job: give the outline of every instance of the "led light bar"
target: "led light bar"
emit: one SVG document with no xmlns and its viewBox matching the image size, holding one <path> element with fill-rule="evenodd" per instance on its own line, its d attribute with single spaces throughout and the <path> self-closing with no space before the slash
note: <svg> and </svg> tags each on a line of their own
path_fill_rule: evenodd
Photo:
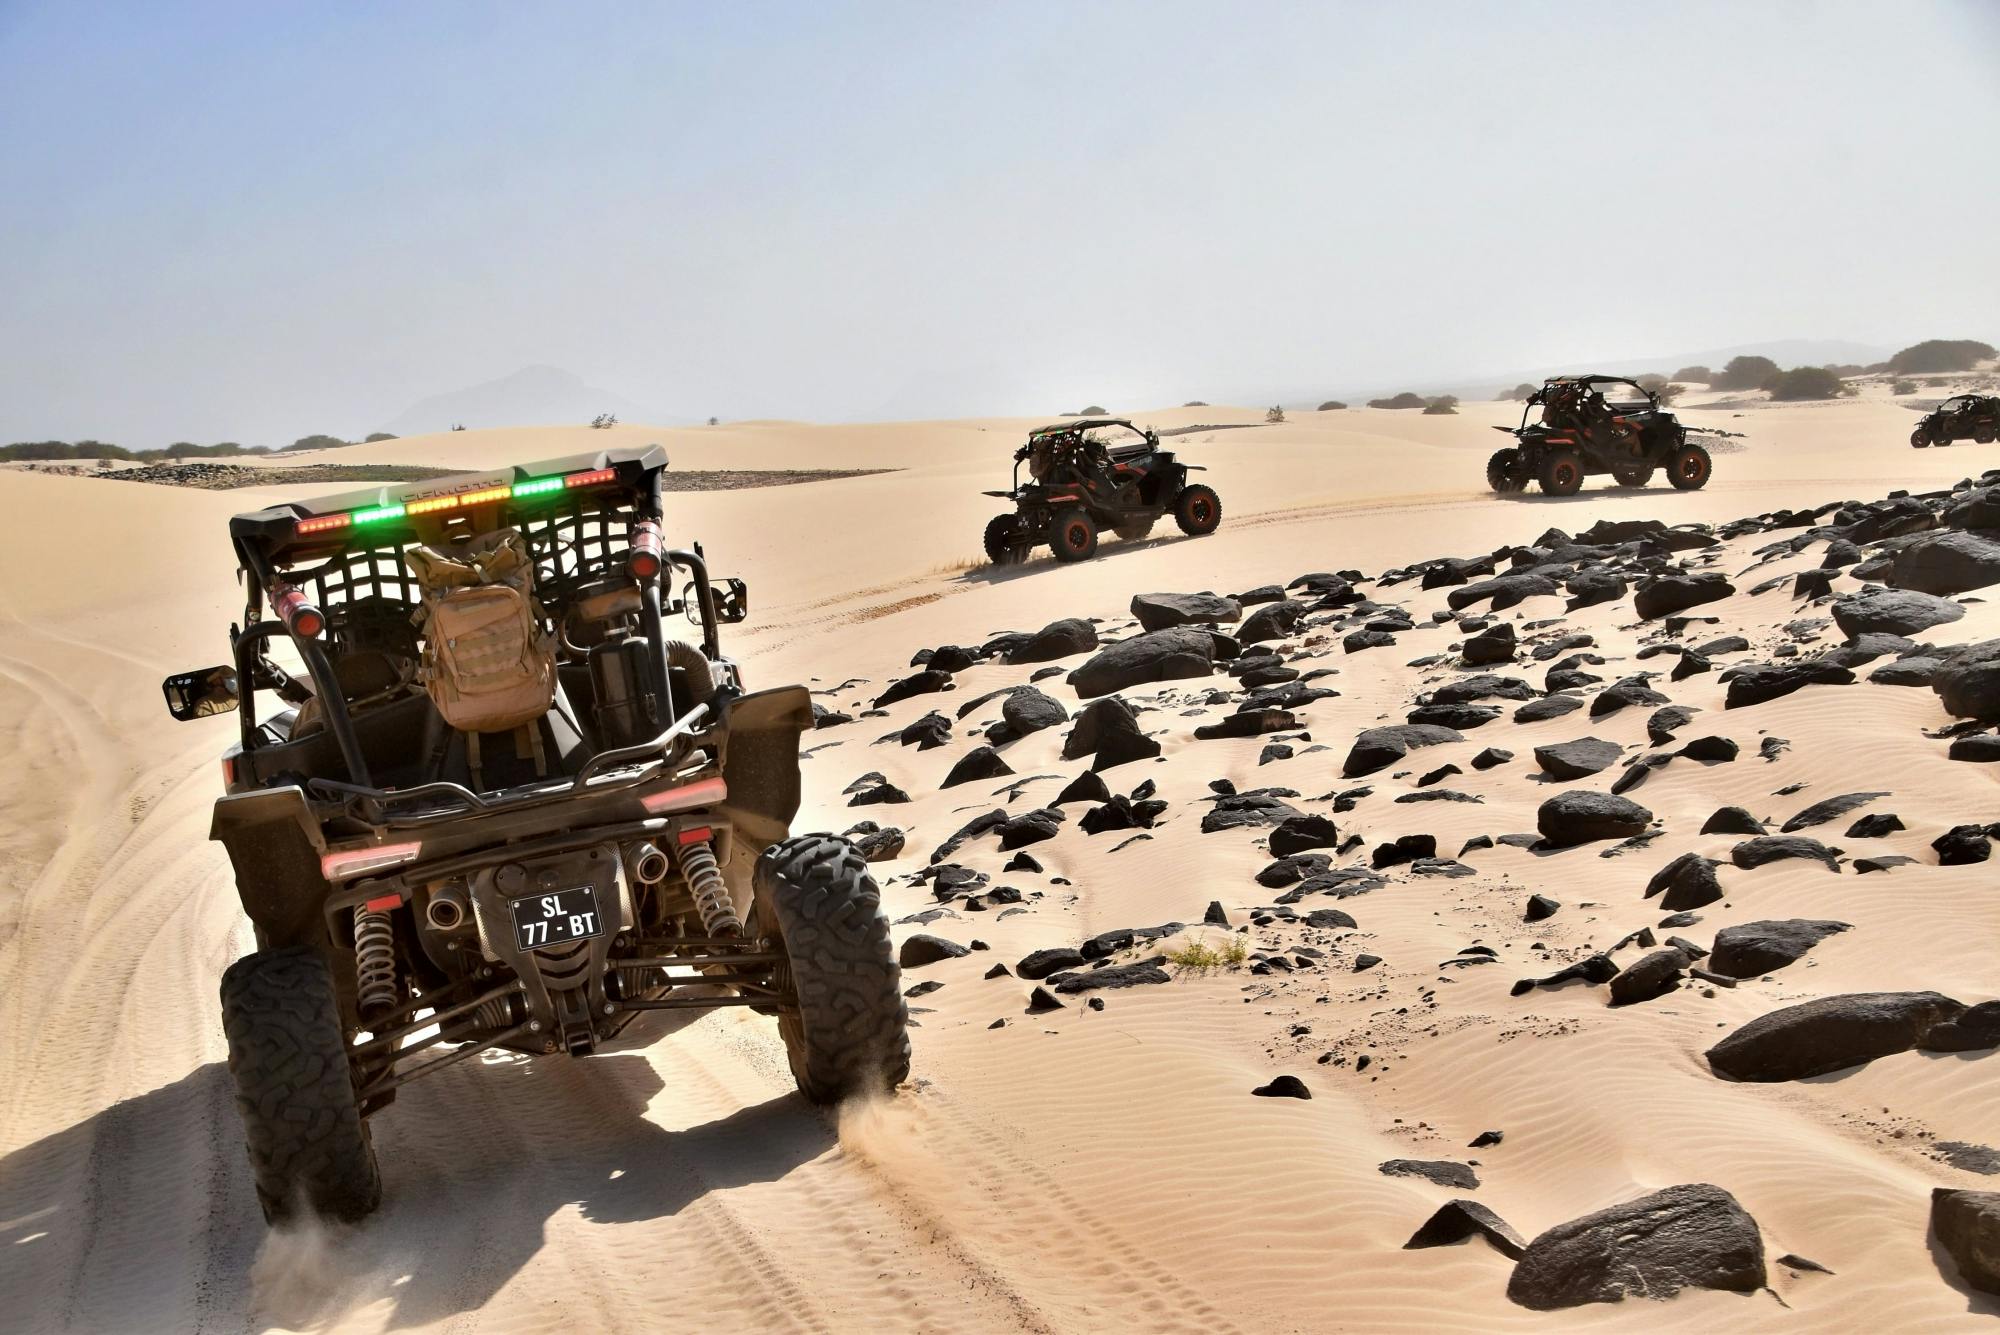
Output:
<svg viewBox="0 0 2000 1335">
<path fill-rule="evenodd" d="M 527 480 L 509 485 L 490 486 L 475 491 L 422 498 L 400 503 L 302 519 L 295 522 L 295 534 L 302 537 L 417 516 L 466 509 L 479 505 L 595 486 L 615 481 L 617 473 L 613 467 Z"/>
</svg>

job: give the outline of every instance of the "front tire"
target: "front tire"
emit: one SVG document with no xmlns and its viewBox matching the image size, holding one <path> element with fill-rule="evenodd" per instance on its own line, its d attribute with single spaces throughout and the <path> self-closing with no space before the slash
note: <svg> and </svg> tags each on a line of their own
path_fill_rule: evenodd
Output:
<svg viewBox="0 0 2000 1335">
<path fill-rule="evenodd" d="M 1176 524 L 1186 536 L 1204 536 L 1213 532 L 1219 525 L 1222 514 L 1218 495 L 1206 485 L 1195 484 L 1184 487 L 1175 497 L 1172 508 Z"/>
<path fill-rule="evenodd" d="M 1096 523 L 1083 511 L 1069 511 L 1056 516 L 1052 545 L 1055 558 L 1060 562 L 1076 562 L 1088 559 L 1095 554 L 1098 545 L 1099 533 Z"/>
<path fill-rule="evenodd" d="M 1522 463 L 1520 451 L 1515 448 L 1503 448 L 1491 454 L 1486 469 L 1486 477 L 1490 488 L 1495 494 L 1504 495 L 1517 493 L 1525 487 L 1525 481 L 1522 475 Z"/>
<path fill-rule="evenodd" d="M 1151 533 L 1157 521 L 1157 518 L 1130 522 L 1116 526 L 1114 530 L 1117 537 L 1126 542 L 1136 542 L 1145 540 Z"/>
<path fill-rule="evenodd" d="M 302 1215 L 321 1215 L 351 1223 L 376 1210 L 381 1196 L 379 1170 L 368 1129 L 362 1120 L 333 979 L 325 958 L 309 947 L 254 952 L 225 971 L 220 990 L 229 1066 L 259 1199 L 267 1222 L 276 1225 Z"/>
<path fill-rule="evenodd" d="M 985 553 L 990 563 L 997 566 L 1018 564 L 1026 558 L 1027 548 L 1020 540 L 1020 522 L 1018 514 L 1002 514 L 991 519 L 984 532 L 983 543 Z"/>
<path fill-rule="evenodd" d="M 1974 432 L 1973 439 L 1975 443 L 1984 445 L 1993 443 L 1996 438 L 1995 431 L 1991 428 L 1984 428 Z"/>
<path fill-rule="evenodd" d="M 1675 489 L 1685 491 L 1697 490 L 1705 486 L 1712 473 L 1712 460 L 1705 448 L 1694 444 L 1682 444 L 1672 455 L 1669 462 L 1670 481 Z"/>
<path fill-rule="evenodd" d="M 1580 490 L 1584 477 L 1583 464 L 1573 451 L 1561 450 L 1550 453 L 1543 461 L 1539 481 L 1544 493 L 1554 496 L 1570 496 Z"/>
<path fill-rule="evenodd" d="M 1925 429 L 1919 428 L 1911 434 L 1910 443 L 1913 448 L 1921 449 L 1926 448 L 1931 444 L 1930 439 Z"/>
<path fill-rule="evenodd" d="M 778 969 L 780 988 L 792 997 L 779 1013 L 779 1027 L 797 1087 L 809 1101 L 831 1105 L 853 1095 L 887 1092 L 908 1077 L 910 1062 L 907 1010 L 878 888 L 861 853 L 846 840 L 823 834 L 793 837 L 767 849 L 759 859 L 753 877 L 758 920 L 776 934 L 788 963 Z"/>
</svg>

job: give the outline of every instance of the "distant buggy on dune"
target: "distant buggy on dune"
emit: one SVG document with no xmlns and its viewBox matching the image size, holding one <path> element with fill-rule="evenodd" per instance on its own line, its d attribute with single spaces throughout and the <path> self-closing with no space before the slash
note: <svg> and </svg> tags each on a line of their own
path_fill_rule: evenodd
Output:
<svg viewBox="0 0 2000 1335">
<path fill-rule="evenodd" d="M 1981 444 L 1990 444 L 2000 437 L 2000 397 L 1971 394 L 1962 394 L 1946 399 L 1920 420 L 1911 437 L 1911 446 L 1923 449 L 1932 445 L 1947 446 L 1957 440 L 1969 439 Z"/>
<path fill-rule="evenodd" d="M 1187 482 L 1186 473 L 1199 470 L 1160 448 L 1158 435 L 1123 419 L 1085 418 L 1038 428 L 1016 452 L 1013 488 L 983 494 L 1015 502 L 1015 511 L 992 518 L 984 532 L 984 551 L 993 564 L 1020 563 L 1039 545 L 1048 544 L 1059 562 L 1081 561 L 1095 555 L 1101 530 L 1108 528 L 1127 541 L 1143 540 L 1162 516 L 1170 512 L 1182 533 L 1198 537 L 1215 531 L 1222 515 L 1219 500 L 1212 488 Z M 1024 485 L 1019 477 L 1022 463 L 1029 465 L 1030 480 Z"/>
<path fill-rule="evenodd" d="M 1713 467 L 1707 450 L 1687 440 L 1687 431 L 1673 414 L 1663 409 L 1657 396 L 1628 378 L 1601 375 L 1552 377 L 1528 398 L 1519 428 L 1495 427 L 1516 437 L 1518 445 L 1494 452 L 1487 465 L 1487 480 L 1499 495 L 1523 491 L 1533 481 L 1548 495 L 1565 496 L 1578 492 L 1585 476 L 1609 473 L 1621 486 L 1645 486 L 1658 469 L 1664 468 L 1674 489 L 1699 490 L 1709 479 Z M 1540 420 L 1531 424 L 1528 418 L 1538 406 L 1542 411 Z"/>
<path fill-rule="evenodd" d="M 887 1090 L 908 1073 L 907 1015 L 878 890 L 859 851 L 838 837 L 791 834 L 800 801 L 799 738 L 813 718 L 803 686 L 747 690 L 719 635 L 748 610 L 742 580 L 711 580 L 699 546 L 676 550 L 664 541 L 663 450 L 652 445 L 275 505 L 230 520 L 244 607 L 226 663 L 166 680 L 168 710 L 182 720 L 236 712 L 210 835 L 226 848 L 257 947 L 224 973 L 220 999 L 231 1075 L 261 1206 L 273 1223 L 306 1211 L 351 1220 L 374 1210 L 382 1192 L 370 1127 L 406 1085 L 497 1048 L 557 1061 L 660 1035 L 627 1027 L 645 1013 L 745 1006 L 774 1018 L 799 1090 L 816 1103 Z M 565 1127 L 529 1125 L 520 1144 L 560 1146 Z M 496 1110 L 522 1085 L 487 1082 Z M 508 1161 L 489 1152 L 479 1172 L 507 1173 Z M 668 616 L 687 621 L 690 639 L 672 637 Z"/>
</svg>

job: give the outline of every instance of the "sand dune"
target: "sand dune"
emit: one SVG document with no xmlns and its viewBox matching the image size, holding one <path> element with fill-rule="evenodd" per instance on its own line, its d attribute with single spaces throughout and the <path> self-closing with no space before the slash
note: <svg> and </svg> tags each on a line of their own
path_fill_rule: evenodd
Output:
<svg viewBox="0 0 2000 1335">
<path fill-rule="evenodd" d="M 0 1287 L 21 1330 L 299 1329 L 912 1330 L 1934 1330 L 1990 1328 L 2000 1305 L 1945 1277 L 1926 1239 L 1929 1188 L 1994 1185 L 1929 1153 L 1936 1141 L 1995 1142 L 2000 1110 L 1994 1053 L 1896 1055 L 1847 1072 L 1779 1085 L 1723 1082 L 1701 1058 L 1721 1034 L 1792 1001 L 1859 991 L 1934 989 L 1969 1003 L 2000 997 L 2000 903 L 1983 868 L 1938 866 L 1929 842 L 1954 825 L 1995 820 L 1993 768 L 1947 761 L 1933 692 L 1857 682 L 1727 710 L 1717 672 L 1654 686 L 1699 711 L 1678 740 L 1722 734 L 1742 747 L 1732 764 L 1675 759 L 1632 792 L 1665 827 L 1645 848 L 1467 851 L 1463 878 L 1389 870 L 1369 894 L 1298 902 L 1352 913 L 1353 931 L 1252 923 L 1280 892 L 1257 883 L 1267 830 L 1199 831 L 1212 781 L 1287 788 L 1368 848 L 1419 831 L 1450 858 L 1471 838 L 1535 830 L 1538 804 L 1567 787 L 1608 790 L 1620 766 L 1570 784 L 1537 783 L 1534 747 L 1591 736 L 1646 753 L 1648 708 L 1514 724 L 1509 715 L 1360 780 L 1340 775 L 1349 744 L 1463 670 L 1409 665 L 1465 638 L 1428 620 L 1452 589 L 1364 585 L 1414 618 L 1394 646 L 1343 653 L 1345 626 L 1293 636 L 1299 666 L 1338 669 L 1288 733 L 1293 755 L 1260 764 L 1267 737 L 1196 740 L 1225 676 L 1128 688 L 1164 755 L 1104 772 L 1117 793 L 1149 780 L 1168 808 L 1143 842 L 1065 825 L 1031 849 L 1042 873 L 1010 872 L 990 835 L 952 857 L 1025 896 L 898 927 L 988 947 L 917 970 L 914 1081 L 893 1099 L 822 1116 L 796 1099 L 769 1021 L 722 1011 L 589 1062 L 482 1060 L 411 1086 L 375 1124 L 389 1196 L 366 1227 L 267 1239 L 255 1206 L 222 1065 L 216 979 L 249 942 L 220 849 L 204 840 L 226 722 L 170 723 L 159 703 L 162 674 L 221 659 L 234 596 L 224 518 L 279 492 L 206 493 L 0 470 L 0 728 L 13 758 L 0 787 Z M 892 468 L 899 471 L 793 487 L 679 497 L 669 514 L 718 570 L 750 579 L 753 615 L 731 641 L 753 684 L 808 681 L 822 704 L 859 716 L 920 650 L 1083 615 L 1121 636 L 1134 592 L 1248 589 L 1310 573 L 1482 554 L 1611 518 L 1703 522 L 1948 485 L 2000 460 L 1981 447 L 1911 451 L 1907 408 L 1882 400 L 1684 412 L 1690 424 L 1745 433 L 1702 493 L 1591 487 L 1566 501 L 1488 495 L 1480 469 L 1519 406 L 1468 403 L 1455 418 L 1360 410 L 1263 425 L 1261 409 L 1180 408 L 1134 415 L 1159 427 L 1260 424 L 1170 440 L 1221 494 L 1226 519 L 1212 538 L 1109 542 L 1090 564 L 977 565 L 978 538 L 1027 421 L 468 431 L 353 447 L 338 459 L 475 468 L 659 439 L 682 468 Z M 1770 1266 L 1770 1289 L 1536 1313 L 1506 1299 L 1511 1262 L 1483 1243 L 1405 1252 L 1401 1245 L 1445 1199 L 1471 1195 L 1526 1235 L 1662 1187 L 1717 1183 L 1757 1220 L 1768 1257 L 1797 1252 L 1834 1275 Z M 955 686 L 807 736 L 805 829 L 882 820 L 908 832 L 905 856 L 877 866 L 898 919 L 941 905 L 913 875 L 973 815 L 1038 808 L 1079 772 L 1055 727 L 1002 748 L 1015 777 L 939 788 L 1001 702 L 953 718 L 961 704 L 1033 673 L 989 659 L 955 675 Z M 1867 789 L 1908 828 L 1883 838 L 1845 838 L 1852 815 L 1806 832 L 1847 850 L 1840 873 L 1801 859 L 1720 872 L 1725 897 L 1677 932 L 1705 945 L 1727 925 L 1792 916 L 1853 924 L 1771 977 L 1608 1008 L 1602 986 L 1509 991 L 1663 918 L 1644 880 L 1686 851 L 1726 860 L 1738 837 L 1697 832 L 1725 804 L 1782 822 L 1816 799 Z M 1028 982 L 987 969 L 1117 928 L 1196 924 L 1123 960 L 1245 927 L 1258 950 L 1320 949 L 1311 967 L 1213 970 L 1027 1015 Z M 1753 645 L 1716 665 L 1765 660 L 1818 608 L 1792 598 L 1791 577 L 1821 564 L 1824 544 L 1759 565 L 1753 549 L 1795 530 L 1733 539 L 1717 564 L 1738 592 L 1695 608 L 1689 643 L 1737 632 Z M 1524 636 L 1589 633 L 1604 682 L 1676 661 L 1636 656 L 1657 630 L 1623 600 L 1574 611 L 1539 596 L 1498 614 Z M 1377 1171 L 1395 1158 L 1478 1162 L 1471 1192 Z M 1946 645 L 2000 636 L 2000 608 L 1973 595 L 1961 620 L 1915 637 Z M 951 719 L 951 744 L 929 751 L 879 741 L 936 708 Z M 911 793 L 910 804 L 850 809 L 841 790 L 873 770 Z M 1311 1101 L 1250 1096 L 1277 1074 L 1304 1079 Z M 1863 877 L 1850 859 L 1884 852 L 1917 862 Z M 1562 903 L 1551 919 L 1522 921 L 1532 892 Z M 1490 668 L 1541 684 L 1547 660 Z M 1059 676 L 1040 684 L 1074 713 L 1081 701 Z M 1515 758 L 1483 772 L 1469 761 L 1491 745 Z M 1477 800 L 1397 802 L 1443 786 Z M 1462 771 L 1425 790 L 1418 776 L 1450 763 Z M 1495 964 L 1446 965 L 1477 944 Z M 1215 900 L 1231 926 L 1199 926 Z M 1373 787 L 1336 814 L 1334 793 Z"/>
</svg>

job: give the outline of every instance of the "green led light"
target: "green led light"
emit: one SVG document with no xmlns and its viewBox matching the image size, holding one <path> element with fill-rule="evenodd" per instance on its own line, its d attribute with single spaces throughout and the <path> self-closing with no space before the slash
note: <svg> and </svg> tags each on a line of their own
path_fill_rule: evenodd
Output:
<svg viewBox="0 0 2000 1335">
<path fill-rule="evenodd" d="M 513 498 L 519 498 L 564 489 L 564 477 L 557 477 L 538 479 L 515 484 L 512 491 Z"/>
<path fill-rule="evenodd" d="M 406 508 L 401 504 L 397 504 L 353 512 L 351 520 L 352 524 L 359 525 L 404 517 Z"/>
</svg>

